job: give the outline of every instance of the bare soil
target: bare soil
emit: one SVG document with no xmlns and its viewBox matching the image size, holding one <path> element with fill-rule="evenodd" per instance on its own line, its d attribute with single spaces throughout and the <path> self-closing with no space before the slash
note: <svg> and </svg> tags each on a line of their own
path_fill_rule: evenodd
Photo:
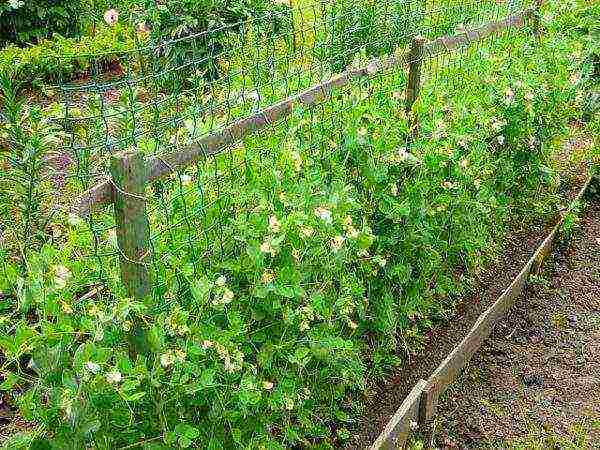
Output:
<svg viewBox="0 0 600 450">
<path fill-rule="evenodd" d="M 439 448 L 449 449 L 500 448 L 600 448 L 600 201 L 589 205 L 580 225 L 580 232 L 567 244 L 562 242 L 547 263 L 543 277 L 533 280 L 504 320 L 496 328 L 455 384 L 451 386 L 440 404 L 434 439 L 429 441 Z"/>
</svg>

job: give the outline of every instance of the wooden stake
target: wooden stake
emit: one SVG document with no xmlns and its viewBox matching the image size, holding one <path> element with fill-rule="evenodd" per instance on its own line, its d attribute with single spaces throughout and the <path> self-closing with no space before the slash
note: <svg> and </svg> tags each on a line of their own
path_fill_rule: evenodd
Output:
<svg viewBox="0 0 600 450">
<path fill-rule="evenodd" d="M 145 156 L 137 152 L 125 152 L 112 155 L 110 167 L 114 190 L 113 196 L 117 239 L 120 252 L 121 277 L 128 295 L 139 301 L 147 302 L 150 295 L 150 275 L 147 265 L 150 253 L 149 225 L 146 207 L 145 190 L 149 172 Z"/>
<path fill-rule="evenodd" d="M 414 104 L 418 97 L 421 83 L 421 70 L 424 51 L 423 52 L 426 41 L 425 37 L 417 36 L 412 39 L 411 48 L 408 56 L 409 70 L 406 92 L 406 103 L 405 108 L 408 119 L 412 137 L 416 137 L 418 124 L 417 124 L 412 111 Z"/>
</svg>

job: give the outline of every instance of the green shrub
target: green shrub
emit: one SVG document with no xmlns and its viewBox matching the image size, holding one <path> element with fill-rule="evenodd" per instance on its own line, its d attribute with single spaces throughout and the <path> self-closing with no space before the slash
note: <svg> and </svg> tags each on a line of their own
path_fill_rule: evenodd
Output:
<svg viewBox="0 0 600 450">
<path fill-rule="evenodd" d="M 119 25 L 113 27 L 103 26 L 98 27 L 95 34 L 78 39 L 55 36 L 51 39 L 44 39 L 35 45 L 23 48 L 12 45 L 0 50 L 0 73 L 8 74 L 18 83 L 24 85 L 36 85 L 69 81 L 78 76 L 87 77 L 92 66 L 105 66 L 113 61 L 118 61 L 122 55 L 135 48 L 135 40 L 127 27 Z"/>
<path fill-rule="evenodd" d="M 287 5 L 276 5 L 267 0 L 259 0 L 219 3 L 173 0 L 158 3 L 153 0 L 142 0 L 133 2 L 124 2 L 125 11 L 114 26 L 95 23 L 92 34 L 78 38 L 67 38 L 56 34 L 50 39 L 42 39 L 47 35 L 40 35 L 37 44 L 22 49 L 17 45 L 10 45 L 0 51 L 0 72 L 9 73 L 19 82 L 26 85 L 45 83 L 68 82 L 77 77 L 87 78 L 92 68 L 101 72 L 112 63 L 138 71 L 141 64 L 154 70 L 162 88 L 168 87 L 173 88 L 187 84 L 190 76 L 198 76 L 202 79 L 219 77 L 217 58 L 234 45 L 261 45 L 249 42 L 239 34 L 252 27 L 253 39 L 264 39 L 285 33 L 289 35 L 291 27 L 291 11 Z M 149 36 L 138 30 L 142 23 L 149 31 Z M 102 15 L 102 11 L 92 11 L 97 22 Z"/>
<path fill-rule="evenodd" d="M 48 180 L 44 178 L 48 150 L 54 147 L 59 140 L 59 129 L 42 115 L 41 107 L 29 105 L 19 99 L 18 86 L 5 74 L 0 73 L 0 166 L 2 170 L 0 181 L 0 227 L 6 230 L 3 238 L 12 250 L 18 246 L 29 249 L 35 241 L 44 240 L 44 233 L 48 218 L 48 207 L 53 197 L 50 193 Z M 4 221 L 10 217 L 10 224 Z"/>
<path fill-rule="evenodd" d="M 231 50 L 232 45 L 262 45 L 246 41 L 243 36 L 250 27 L 253 34 L 263 39 L 273 38 L 275 35 L 291 31 L 291 9 L 283 4 L 276 4 L 269 0 L 236 0 L 231 2 L 220 0 L 199 1 L 195 0 L 168 0 L 159 3 L 152 0 L 145 0 L 144 8 L 139 19 L 150 28 L 150 44 L 159 48 L 161 60 L 159 64 L 166 72 L 161 79 L 173 87 L 186 84 L 188 76 L 195 71 L 201 72 L 201 77 L 213 79 L 219 77 L 218 58 L 224 52 Z M 168 68 L 178 68 L 169 72 Z"/>
<path fill-rule="evenodd" d="M 449 55 L 447 64 L 429 67 L 415 110 L 421 124 L 421 136 L 405 148 L 408 126 L 400 96 L 407 80 L 401 70 L 340 89 L 316 109 L 296 105 L 287 120 L 246 138 L 244 144 L 168 179 L 153 183 L 148 199 L 153 238 L 155 290 L 151 307 L 128 299 L 118 278 L 118 265 L 109 209 L 96 215 L 92 229 L 79 217 L 56 217 L 53 227 L 58 231 L 40 251 L 29 254 L 27 267 L 22 270 L 1 252 L 0 290 L 16 298 L 0 305 L 0 343 L 3 377 L 0 387 L 25 419 L 36 422 L 37 448 L 82 449 L 266 448 L 271 449 L 343 445 L 360 413 L 362 397 L 370 377 L 381 375 L 402 356 L 417 351 L 422 334 L 468 284 L 470 277 L 494 257 L 494 245 L 510 220 L 538 218 L 545 212 L 538 205 L 551 203 L 549 178 L 543 176 L 550 148 L 531 141 L 532 135 L 546 139 L 563 128 L 574 91 L 562 88 L 568 81 L 568 50 L 560 46 L 541 48 L 536 41 L 506 34 L 487 47 L 483 44 L 471 53 Z M 141 317 L 151 351 L 140 355 L 130 350 L 131 335 Z M 197 127 L 190 123 L 163 129 L 164 142 L 180 142 Z M 197 112 L 195 98 L 164 106 L 157 114 Z M 138 124 L 125 118 L 115 134 L 130 135 Z M 126 110 L 132 99 L 122 98 L 106 114 Z M 556 52 L 555 60 L 540 65 L 544 51 Z M 99 105 L 89 105 L 86 114 L 98 115 Z"/>
<path fill-rule="evenodd" d="M 81 29 L 80 17 L 86 15 L 83 0 L 10 0 L 0 2 L 0 47 L 8 43 L 12 43 L 21 46 L 37 42 L 56 33 L 69 36 L 79 33 Z"/>
<path fill-rule="evenodd" d="M 58 241 L 31 256 L 24 274 L 7 260 L 0 282 L 0 289 L 15 293 L 14 320 L 0 322 L 0 347 L 5 357 L 6 380 L 1 388 L 12 391 L 24 417 L 40 424 L 54 448 L 112 449 L 148 441 L 148 448 L 286 448 L 318 442 L 341 445 L 361 409 L 360 398 L 372 369 L 377 377 L 398 360 L 398 347 L 414 352 L 424 331 L 444 309 L 446 300 L 464 289 L 469 276 L 493 256 L 493 245 L 520 200 L 529 210 L 548 198 L 546 188 L 535 182 L 545 163 L 545 149 L 528 147 L 540 117 L 555 109 L 563 111 L 562 97 L 546 97 L 541 75 L 524 70 L 528 63 L 493 64 L 475 54 L 456 65 L 443 66 L 423 88 L 418 110 L 424 134 L 410 149 L 403 148 L 408 127 L 396 92 L 404 87 L 405 77 L 399 72 L 338 92 L 316 112 L 297 106 L 287 122 L 267 133 L 248 136 L 243 145 L 200 168 L 185 171 L 178 180 L 164 180 L 153 185 L 153 192 L 168 192 L 170 201 L 149 197 L 152 226 L 168 223 L 183 224 L 193 216 L 194 224 L 175 226 L 152 241 L 157 263 L 154 300 L 151 308 L 128 299 L 118 281 L 116 260 L 102 257 L 107 288 L 97 289 L 98 260 L 77 256 L 95 251 L 104 255 L 114 254 L 114 242 L 103 230 L 94 236 L 82 220 L 63 218 L 56 225 L 62 233 Z M 129 342 L 139 316 L 145 321 L 150 353 L 132 354 Z M 450 89 L 458 75 L 468 76 L 470 90 Z M 481 82 L 481 74 L 496 73 L 496 78 L 487 84 Z M 506 86 L 515 90 L 506 103 Z"/>
<path fill-rule="evenodd" d="M 337 2 L 325 2 L 327 24 L 326 29 L 318 48 L 334 72 L 340 72 L 353 61 L 356 54 L 363 52 L 370 57 L 392 52 L 396 47 L 409 41 L 418 28 L 421 18 L 423 5 L 421 1 L 405 0 L 395 0 L 387 2 L 380 2 L 368 0 L 353 1 L 349 0 L 344 0 Z"/>
</svg>

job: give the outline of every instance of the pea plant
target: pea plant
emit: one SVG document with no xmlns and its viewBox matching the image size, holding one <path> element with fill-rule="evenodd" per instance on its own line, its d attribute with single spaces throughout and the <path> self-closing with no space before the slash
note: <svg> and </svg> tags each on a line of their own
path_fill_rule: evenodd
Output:
<svg viewBox="0 0 600 450">
<path fill-rule="evenodd" d="M 92 225 L 71 213 L 52 219 L 56 237 L 29 255 L 24 269 L 3 251 L 0 290 L 15 300 L 0 304 L 1 389 L 24 419 L 38 425 L 13 439 L 16 447 L 75 449 L 279 448 L 345 445 L 364 410 L 363 396 L 389 369 L 420 349 L 425 331 L 450 311 L 454 300 L 497 253 L 496 243 L 514 221 L 545 218 L 558 199 L 552 194 L 559 174 L 552 167 L 553 144 L 548 136 L 562 133 L 574 111 L 576 88 L 563 89 L 571 74 L 563 69 L 569 56 L 563 36 L 555 37 L 554 62 L 540 70 L 528 70 L 549 51 L 543 46 L 530 46 L 531 37 L 518 34 L 500 37 L 470 53 L 451 56 L 445 64 L 431 65 L 414 112 L 421 124 L 419 134 L 407 144 L 409 126 L 404 111 L 405 74 L 389 72 L 335 91 L 325 104 L 312 108 L 296 106 L 287 120 L 191 167 L 178 170 L 171 178 L 151 182 L 147 194 L 152 250 L 152 303 L 128 298 L 119 279 L 115 234 L 110 211 L 98 212 Z M 137 92 L 111 102 L 111 133 L 133 137 L 137 126 L 126 113 L 127 105 L 140 101 Z M 184 121 L 165 128 L 156 139 L 175 146 L 209 127 Z M 152 117 L 168 117 L 169 112 L 199 107 L 191 100 L 144 111 Z M 130 344 L 140 321 L 143 325 L 144 350 Z M 159 144 L 144 136 L 141 151 L 156 154 Z M 102 128 L 86 132 L 100 137 Z"/>
</svg>

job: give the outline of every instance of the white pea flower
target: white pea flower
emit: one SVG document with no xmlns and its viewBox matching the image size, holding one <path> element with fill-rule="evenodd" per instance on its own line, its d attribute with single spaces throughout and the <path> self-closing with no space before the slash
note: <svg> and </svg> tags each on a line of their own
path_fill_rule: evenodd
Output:
<svg viewBox="0 0 600 450">
<path fill-rule="evenodd" d="M 260 95 L 258 91 L 257 90 L 253 90 L 246 93 L 246 94 L 249 99 L 255 102 L 259 102 L 260 100 Z"/>
<path fill-rule="evenodd" d="M 346 228 L 346 230 L 349 238 L 354 239 L 358 238 L 359 233 L 358 230 L 355 229 L 354 226 L 350 225 L 350 226 Z"/>
<path fill-rule="evenodd" d="M 84 223 L 83 219 L 78 216 L 78 215 L 72 213 L 70 214 L 69 215 L 67 221 L 68 224 L 74 227 L 80 226 L 80 225 Z"/>
<path fill-rule="evenodd" d="M 180 176 L 180 178 L 182 185 L 187 187 L 191 185 L 192 183 L 192 178 L 190 175 L 184 174 Z"/>
<path fill-rule="evenodd" d="M 106 379 L 109 383 L 113 384 L 117 384 L 121 382 L 122 378 L 122 374 L 118 371 L 114 371 L 108 372 L 106 375 Z"/>
<path fill-rule="evenodd" d="M 409 154 L 407 151 L 406 147 L 401 147 L 397 149 L 397 154 L 399 161 L 404 161 L 408 159 L 409 158 Z"/>
<path fill-rule="evenodd" d="M 66 287 L 67 283 L 72 276 L 72 275 L 69 269 L 62 265 L 58 265 L 54 267 L 54 271 L 55 275 L 54 280 L 55 285 L 60 289 L 64 289 Z"/>
<path fill-rule="evenodd" d="M 331 223 L 332 221 L 332 215 L 331 211 L 323 207 L 316 207 L 314 211 L 315 215 L 327 223 Z"/>
<path fill-rule="evenodd" d="M 147 35 L 150 31 L 150 30 L 146 22 L 141 22 L 136 25 L 136 30 L 139 34 L 143 35 Z"/>
<path fill-rule="evenodd" d="M 269 240 L 265 240 L 261 245 L 259 250 L 263 253 L 268 253 L 272 256 L 275 256 L 277 253 L 276 249 L 272 246 L 270 241 Z"/>
<path fill-rule="evenodd" d="M 499 120 L 495 118 L 493 120 L 492 118 L 492 122 L 491 126 L 494 131 L 498 132 L 502 130 L 502 129 L 506 124 L 506 122 L 502 120 Z"/>
<path fill-rule="evenodd" d="M 85 369 L 94 374 L 95 374 L 99 373 L 101 369 L 100 365 L 91 361 L 89 361 L 85 363 Z"/>
<path fill-rule="evenodd" d="M 227 280 L 225 276 L 221 275 L 216 279 L 215 284 L 220 287 L 224 287 L 226 284 Z"/>
<path fill-rule="evenodd" d="M 338 235 L 331 240 L 330 243 L 331 246 L 334 251 L 338 251 L 342 246 L 345 240 L 344 236 Z"/>
<path fill-rule="evenodd" d="M 296 171 L 299 171 L 302 165 L 302 158 L 298 151 L 292 151 L 291 154 L 291 158 L 294 164 L 294 167 Z"/>
<path fill-rule="evenodd" d="M 18 9 L 24 5 L 24 1 L 20 0 L 9 0 L 9 7 L 14 10 Z"/>
<path fill-rule="evenodd" d="M 314 231 L 315 230 L 311 227 L 307 226 L 300 226 L 300 231 L 303 237 L 309 237 L 313 235 Z"/>
<path fill-rule="evenodd" d="M 175 357 L 179 362 L 183 362 L 185 360 L 186 356 L 186 352 L 180 349 L 176 349 L 178 350 L 175 350 Z"/>
<path fill-rule="evenodd" d="M 163 367 L 168 367 L 174 363 L 175 359 L 175 357 L 173 353 L 169 351 L 170 352 L 164 353 L 160 356 L 160 362 Z"/>
<path fill-rule="evenodd" d="M 275 217 L 274 215 L 269 218 L 269 229 L 272 231 L 270 232 L 276 233 L 280 231 L 280 224 L 276 216 Z"/>
<path fill-rule="evenodd" d="M 576 72 L 572 74 L 569 79 L 570 83 L 574 85 L 578 83 L 581 79 L 581 75 L 578 73 Z"/>
<path fill-rule="evenodd" d="M 275 273 L 272 270 L 268 269 L 266 270 L 265 270 L 261 276 L 261 282 L 264 284 L 268 284 L 274 281 L 275 277 Z"/>
<path fill-rule="evenodd" d="M 234 293 L 229 289 L 226 288 L 223 293 L 222 299 L 222 303 L 224 304 L 228 304 L 232 301 L 234 297 Z"/>
<path fill-rule="evenodd" d="M 497 141 L 500 145 L 504 145 L 505 141 L 505 137 L 501 135 L 497 137 Z"/>
</svg>

